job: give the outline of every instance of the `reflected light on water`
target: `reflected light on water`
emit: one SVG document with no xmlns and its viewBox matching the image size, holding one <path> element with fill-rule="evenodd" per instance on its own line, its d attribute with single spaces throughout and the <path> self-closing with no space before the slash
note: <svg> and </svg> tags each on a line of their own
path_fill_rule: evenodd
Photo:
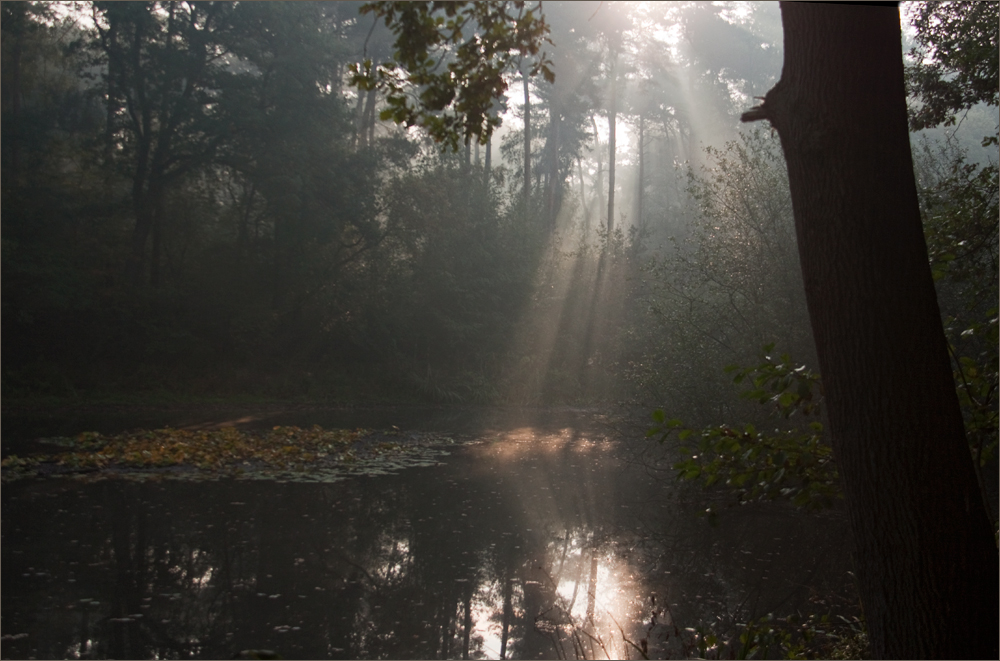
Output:
<svg viewBox="0 0 1000 661">
<path fill-rule="evenodd" d="M 554 433 L 540 435 L 536 427 L 522 427 L 506 432 L 497 434 L 495 438 L 497 443 L 489 449 L 488 454 L 492 460 L 508 461 L 528 456 L 551 455 L 562 452 L 587 453 L 601 448 L 601 444 L 589 437 L 582 437 L 578 431 L 570 428 L 564 428 Z"/>
<path fill-rule="evenodd" d="M 460 591 L 469 590 L 468 611 L 463 599 L 458 600 L 453 613 L 453 650 L 468 647 L 470 658 L 509 658 L 525 650 L 525 636 L 539 636 L 548 640 L 560 658 L 630 658 L 626 637 L 633 641 L 640 636 L 643 586 L 635 580 L 630 565 L 610 550 L 595 546 L 591 530 L 564 531 L 549 538 L 540 564 L 523 563 L 516 577 L 510 578 L 511 588 L 505 596 L 504 580 L 487 576 L 490 557 L 482 557 L 473 578 L 453 578 Z M 409 546 L 407 539 L 394 539 L 383 543 L 383 563 L 371 569 L 372 575 L 384 579 L 403 581 L 411 564 L 406 557 Z M 513 625 L 518 621 L 532 623 L 534 627 L 516 629 Z M 534 592 L 534 598 L 529 606 L 526 592 Z M 509 599 L 509 611 L 505 621 L 505 598 Z"/>
</svg>

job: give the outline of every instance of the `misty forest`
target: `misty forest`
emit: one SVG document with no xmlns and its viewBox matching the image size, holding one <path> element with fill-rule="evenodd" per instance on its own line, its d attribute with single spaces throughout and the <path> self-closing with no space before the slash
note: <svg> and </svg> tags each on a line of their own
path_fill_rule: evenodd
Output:
<svg viewBox="0 0 1000 661">
<path fill-rule="evenodd" d="M 997 658 L 998 653 L 998 118 L 1000 2 L 777 3 L 721 2 L 2 2 L 2 295 L 2 658 Z"/>
</svg>

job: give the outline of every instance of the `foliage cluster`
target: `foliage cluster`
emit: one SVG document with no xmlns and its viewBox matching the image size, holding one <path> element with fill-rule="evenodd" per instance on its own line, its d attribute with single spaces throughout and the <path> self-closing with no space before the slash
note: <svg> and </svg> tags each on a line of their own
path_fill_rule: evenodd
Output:
<svg viewBox="0 0 1000 661">
<path fill-rule="evenodd" d="M 979 467 L 995 462 L 998 433 L 998 390 L 1000 362 L 998 357 L 997 302 L 1000 295 L 1000 260 L 998 256 L 999 179 L 997 162 L 983 165 L 968 162 L 964 154 L 952 144 L 941 146 L 936 154 L 930 144 L 923 142 L 917 152 L 917 169 L 925 231 L 933 274 L 936 282 L 957 389 L 966 424 L 966 431 Z"/>
<path fill-rule="evenodd" d="M 548 39 L 549 28 L 539 6 L 529 10 L 525 1 L 483 3 L 479 2 L 370 2 L 362 6 L 361 11 L 382 19 L 396 37 L 392 60 L 375 66 L 370 59 L 351 66 L 352 83 L 365 90 L 380 89 L 386 96 L 387 107 L 380 113 L 380 118 L 409 126 L 423 126 L 432 138 L 457 150 L 460 136 L 467 142 L 474 137 L 484 145 L 501 122 L 495 108 L 509 86 L 505 75 L 519 68 L 532 77 L 541 73 L 550 84 L 555 80 L 550 61 L 538 47 Z"/>
<path fill-rule="evenodd" d="M 997 23 L 997 11 L 994 5 L 972 2 L 932 2 L 914 3 L 909 20 L 916 31 L 917 45 L 908 53 L 913 62 L 906 69 L 907 90 L 918 102 L 911 107 L 910 125 L 913 131 L 943 124 L 954 125 L 958 114 L 981 102 L 996 107 L 1000 101 L 1000 55 L 1000 30 Z M 997 144 L 997 136 L 987 136 L 983 143 Z"/>
<path fill-rule="evenodd" d="M 717 484 L 724 485 L 735 492 L 740 503 L 763 500 L 788 499 L 796 505 L 813 509 L 828 507 L 841 495 L 838 475 L 831 447 L 823 436 L 823 425 L 820 421 L 822 397 L 819 376 L 802 365 L 796 365 L 787 353 L 775 358 L 765 353 L 759 365 L 743 368 L 729 366 L 726 371 L 734 374 L 733 383 L 745 385 L 740 398 L 757 402 L 771 410 L 774 423 L 784 428 L 775 427 L 772 431 L 758 431 L 751 423 L 740 427 L 726 424 L 697 429 L 686 427 L 678 418 L 667 419 L 663 409 L 653 411 L 654 424 L 646 434 L 662 443 L 676 435 L 681 460 L 673 466 L 679 477 L 686 480 L 699 480 L 707 487 Z M 774 345 L 767 345 L 764 352 L 773 352 Z M 697 444 L 692 450 L 687 447 L 692 441 Z"/>
<path fill-rule="evenodd" d="M 794 614 L 782 617 L 770 613 L 741 625 L 738 635 L 728 638 L 700 627 L 688 628 L 684 646 L 690 658 L 713 659 L 746 659 L 769 658 L 796 659 L 844 659 L 867 658 L 867 638 L 860 620 L 839 615 L 833 616 L 829 613 L 819 614 L 814 613 L 804 617 Z"/>
</svg>

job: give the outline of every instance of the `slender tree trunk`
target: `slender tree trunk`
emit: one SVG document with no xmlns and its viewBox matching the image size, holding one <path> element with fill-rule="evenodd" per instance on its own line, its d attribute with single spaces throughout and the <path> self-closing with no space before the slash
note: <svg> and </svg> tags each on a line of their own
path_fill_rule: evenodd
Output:
<svg viewBox="0 0 1000 661">
<path fill-rule="evenodd" d="M 480 143 L 477 137 L 474 143 L 474 152 L 473 157 L 474 165 L 479 166 L 480 164 Z"/>
<path fill-rule="evenodd" d="M 146 246 L 154 223 L 155 209 L 155 203 L 153 198 L 157 194 L 151 190 L 144 193 L 140 192 L 138 199 L 134 200 L 133 206 L 136 217 L 136 224 L 133 231 L 130 251 L 126 266 L 126 281 L 134 285 L 141 284 L 144 275 L 146 258 Z"/>
<path fill-rule="evenodd" d="M 141 143 L 136 170 L 133 176 L 133 206 L 136 216 L 136 224 L 133 231 L 131 254 L 126 266 L 126 279 L 134 284 L 141 284 L 145 268 L 146 246 L 155 227 L 164 202 L 165 186 L 163 164 L 171 146 L 169 136 L 161 134 L 158 138 L 156 148 L 152 152 L 151 162 L 147 165 L 147 161 L 151 148 L 151 140 L 144 138 Z M 149 135 L 148 128 L 143 135 Z"/>
<path fill-rule="evenodd" d="M 354 149 L 358 149 L 361 143 L 364 123 L 364 112 L 363 107 L 365 96 L 359 89 L 354 113 L 355 119 L 355 132 L 353 137 L 352 146 Z"/>
<path fill-rule="evenodd" d="M 275 217 L 274 222 L 272 264 L 272 310 L 278 310 L 281 302 L 282 284 L 281 285 L 282 275 L 281 245 L 283 240 L 284 226 L 285 220 L 279 217 Z"/>
<path fill-rule="evenodd" d="M 559 140 L 559 114 L 557 106 L 553 103 L 550 109 L 550 132 L 548 157 L 548 179 L 546 203 L 547 216 L 551 228 L 555 226 L 558 210 L 558 189 L 561 184 L 559 180 L 558 154 Z"/>
<path fill-rule="evenodd" d="M 113 170 L 112 166 L 115 150 L 115 142 L 116 116 L 120 106 L 115 85 L 116 75 L 117 59 L 109 56 L 107 64 L 107 97 L 105 135 L 104 140 L 105 194 L 110 195 L 112 190 L 113 176 Z M 114 24 L 109 30 L 109 41 L 114 40 Z"/>
<path fill-rule="evenodd" d="M 744 114 L 744 122 L 767 118 L 778 132 L 787 163 L 803 277 L 828 406 L 831 438 L 841 474 L 855 543 L 855 564 L 874 658 L 998 658 L 998 556 L 992 526 L 976 480 L 954 384 L 920 220 L 908 132 L 898 8 L 808 3 L 782 3 L 785 60 L 781 80 L 767 94 L 763 105 Z"/>
<path fill-rule="evenodd" d="M 596 191 L 598 200 L 598 215 L 605 210 L 604 193 L 603 161 L 599 141 L 599 136 L 595 117 L 591 114 L 591 122 L 595 137 L 595 154 L 598 166 Z M 601 220 L 598 216 L 598 222 Z"/>
<path fill-rule="evenodd" d="M 530 109 L 529 80 L 523 63 L 522 62 L 521 72 L 523 83 L 524 111 L 524 192 L 525 214 L 526 218 L 529 210 L 531 185 L 531 157 L 530 144 L 531 140 L 530 131 Z"/>
<path fill-rule="evenodd" d="M 610 82 L 610 100 L 608 112 L 609 136 L 609 149 L 608 178 L 609 182 L 607 227 L 609 242 L 614 228 L 615 182 L 616 138 L 617 104 L 617 62 L 618 56 L 617 49 L 613 49 L 611 56 L 612 60 Z"/>
<path fill-rule="evenodd" d="M 590 227 L 590 206 L 587 201 L 585 183 L 582 167 L 582 162 L 578 154 L 577 158 L 578 172 L 580 180 L 581 207 L 583 215 L 583 223 L 584 233 L 588 232 Z"/>
<path fill-rule="evenodd" d="M 367 144 L 370 149 L 374 145 L 376 121 L 376 109 L 377 95 L 375 90 L 370 90 L 366 107 L 367 111 L 366 123 L 368 135 L 367 136 Z"/>
<path fill-rule="evenodd" d="M 372 131 L 370 118 L 374 115 L 375 97 L 376 95 L 375 90 L 369 90 L 365 96 L 363 109 L 358 116 L 358 130 L 357 132 L 358 148 L 367 147 L 370 143 L 369 137 Z M 358 107 L 361 108 L 361 99 L 359 96 L 358 103 Z"/>
<path fill-rule="evenodd" d="M 22 96 L 21 71 L 21 66 L 23 43 L 23 34 L 25 19 L 22 5 L 19 13 L 20 33 L 15 35 L 13 47 L 11 52 L 12 74 L 11 121 L 13 125 L 11 151 L 11 178 L 15 183 L 19 177 L 20 159 L 20 146 L 21 142 L 20 131 L 20 120 Z"/>
<path fill-rule="evenodd" d="M 150 284 L 153 289 L 158 289 L 161 284 L 161 266 L 160 262 L 162 241 L 164 197 L 161 193 L 155 204 L 151 231 L 152 239 L 150 266 Z"/>
<path fill-rule="evenodd" d="M 448 602 L 449 606 L 447 623 L 443 633 L 442 648 L 441 658 L 446 659 L 450 658 L 455 631 L 452 627 L 452 623 L 454 619 L 455 603 L 455 598 L 449 595 Z"/>
<path fill-rule="evenodd" d="M 470 580 L 465 583 L 466 587 L 464 597 L 463 645 L 463 659 L 467 661 L 470 657 L 471 629 L 472 625 L 471 607 L 472 597 L 473 582 Z"/>
<path fill-rule="evenodd" d="M 645 118 L 641 114 L 639 118 L 638 153 L 639 168 L 638 177 L 637 196 L 636 223 L 638 228 L 644 229 L 644 190 L 645 176 L 644 171 L 645 167 L 644 140 L 644 128 Z"/>
<path fill-rule="evenodd" d="M 513 614 L 512 599 L 512 580 L 509 574 L 509 568 L 504 572 L 502 624 L 501 643 L 499 658 L 502 660 L 506 658 L 509 633 Z"/>
<path fill-rule="evenodd" d="M 587 599 L 586 618 L 586 622 L 593 624 L 596 610 L 596 601 L 597 579 L 598 566 L 597 553 L 596 548 L 592 552 L 590 578 L 589 576 Z"/>
<path fill-rule="evenodd" d="M 251 214 L 255 192 L 255 185 L 251 183 L 249 189 L 244 191 L 243 198 L 243 212 L 239 221 L 237 247 L 236 264 L 236 275 L 239 280 L 243 277 L 243 266 L 247 252 L 247 245 L 249 241 L 249 227 Z"/>
<path fill-rule="evenodd" d="M 486 145 L 485 152 L 484 175 L 484 185 L 489 191 L 489 187 L 491 172 L 491 163 L 492 141 L 492 135 Z"/>
</svg>

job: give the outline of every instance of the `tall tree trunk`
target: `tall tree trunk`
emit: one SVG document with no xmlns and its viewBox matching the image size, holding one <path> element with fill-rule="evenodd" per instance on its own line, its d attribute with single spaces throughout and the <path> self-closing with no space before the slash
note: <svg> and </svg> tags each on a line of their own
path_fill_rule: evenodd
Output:
<svg viewBox="0 0 1000 661">
<path fill-rule="evenodd" d="M 618 54 L 617 49 L 612 49 L 611 57 L 610 94 L 610 101 L 608 111 L 609 139 L 609 149 L 608 178 L 609 182 L 607 227 L 609 242 L 614 228 L 615 183 L 616 137 L 617 105 L 617 64 Z"/>
<path fill-rule="evenodd" d="M 361 142 L 364 123 L 364 100 L 366 95 L 359 90 L 358 93 L 354 114 L 355 118 L 355 130 L 352 142 L 352 146 L 355 150 L 359 148 Z"/>
<path fill-rule="evenodd" d="M 531 140 L 530 133 L 530 106 L 529 81 L 524 63 L 521 64 L 521 72 L 523 83 L 524 111 L 524 193 L 525 215 L 527 217 L 530 201 L 531 179 L 531 157 L 530 144 Z"/>
<path fill-rule="evenodd" d="M 146 248 L 152 228 L 155 222 L 155 210 L 159 193 L 155 186 L 144 191 L 134 192 L 133 208 L 136 216 L 136 223 L 133 229 L 130 252 L 126 263 L 125 276 L 126 281 L 133 285 L 140 285 L 144 278 L 146 258 Z"/>
<path fill-rule="evenodd" d="M 597 551 L 595 547 L 592 552 L 590 578 L 589 576 L 587 599 L 586 618 L 586 622 L 592 625 L 594 621 L 596 609 L 596 601 L 597 579 L 598 568 Z"/>
<path fill-rule="evenodd" d="M 371 124 L 373 124 L 372 117 L 374 113 L 375 101 L 376 94 L 375 90 L 369 90 L 365 96 L 364 103 L 364 108 L 358 116 L 357 140 L 359 149 L 368 146 L 370 143 L 369 137 L 372 131 Z M 360 109 L 361 103 L 361 99 L 359 96 L 358 106 Z"/>
<path fill-rule="evenodd" d="M 107 62 L 107 90 L 106 119 L 104 143 L 104 163 L 106 172 L 105 187 L 107 194 L 111 193 L 113 170 L 111 166 L 114 157 L 115 145 L 116 116 L 121 107 L 116 83 L 119 75 L 117 69 L 120 64 L 118 58 L 109 56 Z M 109 26 L 107 37 L 108 43 L 115 43 L 117 39 L 117 22 L 112 22 Z"/>
<path fill-rule="evenodd" d="M 898 8 L 783 2 L 784 64 L 781 80 L 767 93 L 763 105 L 744 114 L 744 122 L 767 118 L 778 132 L 787 163 L 803 277 L 828 406 L 831 436 L 843 483 L 855 544 L 856 569 L 873 653 L 876 658 L 998 658 L 998 556 L 992 526 L 976 480 L 954 384 L 922 230 L 908 133 Z"/>
<path fill-rule="evenodd" d="M 441 658 L 446 659 L 450 658 L 455 631 L 452 626 L 454 619 L 456 600 L 450 593 L 447 600 L 449 606 L 446 626 L 442 635 Z"/>
<path fill-rule="evenodd" d="M 644 129 L 645 119 L 643 115 L 639 115 L 638 154 L 639 167 L 637 193 L 636 223 L 637 227 L 641 230 L 645 228 L 644 221 L 644 190 L 645 176 L 644 171 L 645 167 L 644 158 Z"/>
<path fill-rule="evenodd" d="M 376 121 L 376 107 L 377 95 L 375 90 L 370 90 L 366 108 L 367 110 L 366 124 L 367 130 L 367 144 L 370 149 L 374 145 Z"/>
<path fill-rule="evenodd" d="M 491 163 L 492 141 L 492 135 L 486 145 L 485 153 L 484 172 L 484 185 L 489 191 L 489 187 L 491 172 Z"/>
<path fill-rule="evenodd" d="M 463 637 L 463 653 L 462 658 L 467 661 L 470 657 L 470 649 L 472 622 L 471 607 L 473 586 L 474 582 L 470 580 L 465 583 L 464 606 Z"/>
<path fill-rule="evenodd" d="M 580 180 L 581 207 L 583 215 L 583 227 L 585 233 L 589 231 L 590 225 L 590 206 L 587 201 L 585 183 L 581 159 L 578 153 L 577 158 L 578 172 Z"/>
<path fill-rule="evenodd" d="M 239 224 L 238 231 L 236 262 L 236 275 L 237 279 L 243 279 L 243 265 L 248 252 L 247 245 L 249 242 L 249 230 L 250 220 L 255 192 L 255 184 L 251 183 L 248 190 L 245 189 L 242 197 L 243 210 Z M 256 245 L 256 229 L 255 227 L 254 237 Z"/>
<path fill-rule="evenodd" d="M 131 253 L 126 265 L 126 279 L 134 285 L 142 283 L 145 267 L 146 247 L 161 210 L 165 193 L 164 161 L 170 148 L 170 136 L 162 132 L 158 137 L 154 150 L 152 146 L 151 129 L 152 121 L 148 113 L 145 119 L 145 129 L 140 137 L 140 144 L 137 157 L 137 163 L 133 177 L 133 206 L 136 217 L 136 223 L 133 231 Z"/>
<path fill-rule="evenodd" d="M 283 240 L 285 220 L 279 216 L 274 219 L 272 263 L 272 300 L 271 304 L 272 310 L 277 310 L 280 308 L 282 295 L 282 269 L 281 248 Z"/>
<path fill-rule="evenodd" d="M 595 154 L 598 166 L 596 191 L 598 200 L 598 215 L 605 210 L 605 206 L 603 193 L 604 189 L 603 164 L 599 141 L 599 136 L 595 117 L 591 114 L 591 122 L 595 137 Z M 598 222 L 601 220 L 598 217 Z"/>
<path fill-rule="evenodd" d="M 164 197 L 160 195 L 155 204 L 152 226 L 151 230 L 152 238 L 150 265 L 150 284 L 153 289 L 158 289 L 161 284 L 161 266 L 160 262 L 162 243 Z"/>
<path fill-rule="evenodd" d="M 13 126 L 11 146 L 11 179 L 16 182 L 19 174 L 21 137 L 20 136 L 20 119 L 22 98 L 21 67 L 23 44 L 24 39 L 23 35 L 26 19 L 24 14 L 26 5 L 16 5 L 19 9 L 19 32 L 15 35 L 13 47 L 11 52 L 12 72 L 11 117 L 11 122 Z"/>
<path fill-rule="evenodd" d="M 512 599 L 512 579 L 510 578 L 509 565 L 505 568 L 503 579 L 503 602 L 502 621 L 501 644 L 499 658 L 502 660 L 506 658 L 507 648 L 510 628 L 513 614 Z"/>
<path fill-rule="evenodd" d="M 554 228 L 558 211 L 559 188 L 561 184 L 559 180 L 558 154 L 559 142 L 559 114 L 557 106 L 553 103 L 550 109 L 550 131 L 548 157 L 548 165 L 546 205 L 547 216 L 550 226 Z"/>
</svg>

